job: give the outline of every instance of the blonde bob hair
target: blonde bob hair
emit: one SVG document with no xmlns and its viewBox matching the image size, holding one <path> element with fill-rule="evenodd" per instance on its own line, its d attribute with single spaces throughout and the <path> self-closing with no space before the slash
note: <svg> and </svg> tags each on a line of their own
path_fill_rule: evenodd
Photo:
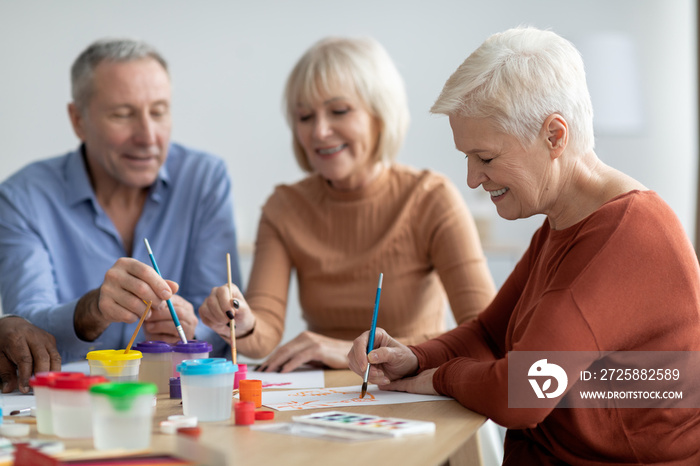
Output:
<svg viewBox="0 0 700 466">
<path fill-rule="evenodd" d="M 343 38 L 329 37 L 319 41 L 306 51 L 293 68 L 287 80 L 284 95 L 284 104 L 286 108 L 286 117 L 293 134 L 293 148 L 296 160 L 301 168 L 308 173 L 314 171 L 309 163 L 307 155 L 297 138 L 295 128 L 299 103 L 318 101 L 329 91 L 337 86 L 352 89 L 379 123 L 379 137 L 373 157 L 375 163 L 394 161 L 403 142 L 409 123 L 409 114 L 404 83 L 392 60 L 384 48 L 373 38 Z"/>
<path fill-rule="evenodd" d="M 440 95 L 431 109 L 432 113 L 472 118 L 488 118 L 493 120 L 502 131 L 516 137 L 524 147 L 531 144 L 538 134 L 546 118 L 553 113 L 562 114 L 569 126 L 569 146 L 574 153 L 586 153 L 594 148 L 593 111 L 585 77 L 584 65 L 579 52 L 570 42 L 553 32 L 529 27 L 520 27 L 492 35 L 463 62 L 446 82 Z"/>
</svg>

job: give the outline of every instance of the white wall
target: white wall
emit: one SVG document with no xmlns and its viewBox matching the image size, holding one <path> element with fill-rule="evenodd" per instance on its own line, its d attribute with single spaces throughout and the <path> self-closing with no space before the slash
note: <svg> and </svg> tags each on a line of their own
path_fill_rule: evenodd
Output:
<svg viewBox="0 0 700 466">
<path fill-rule="evenodd" d="M 523 23 L 551 29 L 577 43 L 598 32 L 619 32 L 630 38 L 637 50 L 644 125 L 629 134 L 599 134 L 596 151 L 605 162 L 633 176 L 665 198 L 679 216 L 691 238 L 694 233 L 697 140 L 695 2 L 691 0 L 589 0 L 585 2 L 563 2 L 559 0 L 502 1 L 448 0 L 362 0 L 335 2 L 327 0 L 259 1 L 107 0 L 18 1 L 0 0 L 0 181 L 30 161 L 65 152 L 77 146 L 65 112 L 69 97 L 69 67 L 76 55 L 93 40 L 104 36 L 134 36 L 148 41 L 160 49 L 170 62 L 174 84 L 174 139 L 224 156 L 234 177 L 234 192 L 241 243 L 253 241 L 260 207 L 276 183 L 296 181 L 301 175 L 290 150 L 290 137 L 281 110 L 281 92 L 286 75 L 297 58 L 313 42 L 326 35 L 372 35 L 386 46 L 406 80 L 413 121 L 400 161 L 419 167 L 429 167 L 448 174 L 460 188 L 475 213 L 490 220 L 495 242 L 512 244 L 520 252 L 542 218 L 508 222 L 497 217 L 489 200 L 465 187 L 465 160 L 454 148 L 447 120 L 427 113 L 447 77 L 488 35 Z M 489 257 L 500 256 L 498 250 L 492 250 Z"/>
</svg>

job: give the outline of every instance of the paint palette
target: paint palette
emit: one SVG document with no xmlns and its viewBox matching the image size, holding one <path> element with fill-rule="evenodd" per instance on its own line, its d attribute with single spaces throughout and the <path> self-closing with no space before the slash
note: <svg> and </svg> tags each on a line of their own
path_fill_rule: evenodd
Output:
<svg viewBox="0 0 700 466">
<path fill-rule="evenodd" d="M 435 424 L 432 422 L 411 420 L 398 418 L 392 418 L 337 411 L 328 411 L 305 415 L 292 417 L 293 421 L 297 423 L 309 424 L 331 428 L 344 429 L 369 433 L 373 433 L 395 437 L 406 435 L 429 433 L 435 433 Z"/>
</svg>

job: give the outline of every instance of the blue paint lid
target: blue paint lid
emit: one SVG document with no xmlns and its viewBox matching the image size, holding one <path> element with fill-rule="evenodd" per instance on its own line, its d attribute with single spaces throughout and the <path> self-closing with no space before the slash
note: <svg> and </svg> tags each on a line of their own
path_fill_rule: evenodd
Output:
<svg viewBox="0 0 700 466">
<path fill-rule="evenodd" d="M 177 371 L 183 376 L 196 375 L 207 375 L 233 373 L 237 371 L 238 367 L 237 365 L 232 364 L 232 362 L 223 358 L 207 358 L 205 359 L 190 359 L 182 361 L 177 367 Z"/>
</svg>

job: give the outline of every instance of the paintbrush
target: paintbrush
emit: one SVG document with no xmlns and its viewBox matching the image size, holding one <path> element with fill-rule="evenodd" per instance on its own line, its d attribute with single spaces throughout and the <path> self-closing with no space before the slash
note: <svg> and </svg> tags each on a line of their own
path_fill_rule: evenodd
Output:
<svg viewBox="0 0 700 466">
<path fill-rule="evenodd" d="M 176 327 L 176 329 L 183 343 L 187 344 L 188 342 L 181 324 L 174 308 L 172 304 L 171 299 L 167 299 L 167 305 L 169 309 L 172 319 Z M 162 279 L 162 275 L 158 267 L 148 240 L 144 237 L 144 242 L 147 248 L 150 260 L 155 270 Z"/>
<path fill-rule="evenodd" d="M 151 301 L 146 302 L 145 300 L 141 300 L 148 306 L 140 318 L 136 328 L 124 352 L 124 354 L 128 353 L 146 317 L 150 310 L 152 303 Z"/>
<path fill-rule="evenodd" d="M 383 273 L 380 273 L 378 283 L 375 300 L 373 316 L 367 349 L 367 355 L 374 349 L 374 343 L 377 321 L 378 312 L 383 278 Z M 360 398 L 364 398 L 367 391 L 367 387 L 370 368 L 370 364 L 368 360 L 366 371 L 364 375 Z"/>
<path fill-rule="evenodd" d="M 232 361 L 233 364 L 237 364 L 237 356 L 235 334 L 235 316 L 233 312 L 229 310 L 225 312 L 229 319 L 231 347 Z M 227 274 L 228 282 L 229 296 L 232 302 L 232 306 L 237 310 L 239 308 L 239 304 L 237 300 L 233 298 L 233 294 L 232 279 L 231 270 L 230 255 L 229 253 L 226 254 L 227 268 Z"/>
</svg>

